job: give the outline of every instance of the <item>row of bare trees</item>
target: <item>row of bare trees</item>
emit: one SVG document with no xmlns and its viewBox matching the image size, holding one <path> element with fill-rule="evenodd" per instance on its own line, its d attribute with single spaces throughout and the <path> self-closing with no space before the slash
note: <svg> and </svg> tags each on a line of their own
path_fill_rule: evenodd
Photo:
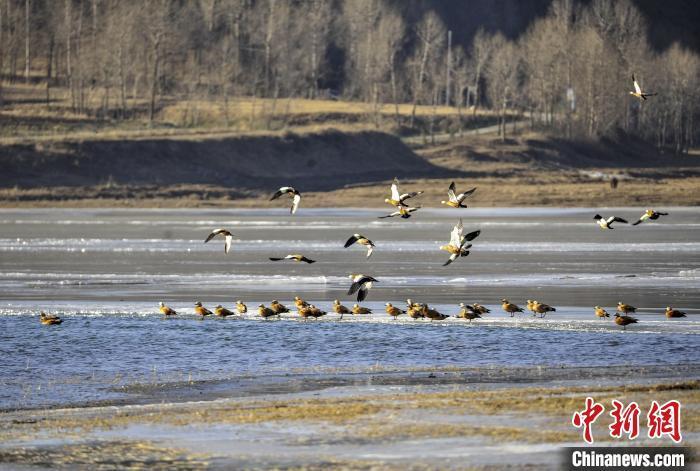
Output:
<svg viewBox="0 0 700 471">
<path fill-rule="evenodd" d="M 515 113 L 539 126 L 572 137 L 598 137 L 621 129 L 682 153 L 694 144 L 700 97 L 700 57 L 676 44 L 660 53 L 648 45 L 646 21 L 630 0 L 594 0 L 585 4 L 572 0 L 554 0 L 547 15 L 534 21 L 526 33 L 513 41 L 498 33 L 478 32 L 469 45 L 451 44 L 449 32 L 441 18 L 430 10 L 416 23 L 408 23 L 394 4 L 386 0 L 39 0 L 0 0 L 0 73 L 7 80 L 27 80 L 46 84 L 47 103 L 56 84 L 68 91 L 70 107 L 76 112 L 127 118 L 139 110 L 155 121 L 162 100 L 207 97 L 222 104 L 226 121 L 230 122 L 228 103 L 232 96 L 329 98 L 337 96 L 366 102 L 376 110 L 391 103 L 397 125 L 414 126 L 418 105 L 452 105 L 460 110 L 489 108 L 498 112 L 504 137 L 507 119 Z M 642 104 L 628 95 L 633 73 L 645 88 L 660 94 Z M 399 113 L 398 103 L 411 103 L 412 112 L 407 118 Z"/>
</svg>

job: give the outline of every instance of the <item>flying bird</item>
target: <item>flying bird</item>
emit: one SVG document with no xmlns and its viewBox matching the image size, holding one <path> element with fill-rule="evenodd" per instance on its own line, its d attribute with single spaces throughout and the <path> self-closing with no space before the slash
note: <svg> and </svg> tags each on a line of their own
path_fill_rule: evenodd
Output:
<svg viewBox="0 0 700 471">
<path fill-rule="evenodd" d="M 398 205 L 396 211 L 384 216 L 377 217 L 381 219 L 385 218 L 389 218 L 399 216 L 404 219 L 411 218 L 411 213 L 416 211 L 421 208 L 421 206 L 413 207 L 407 207 L 402 205 Z"/>
<path fill-rule="evenodd" d="M 399 181 L 395 177 L 391 186 L 391 197 L 385 199 L 385 202 L 393 206 L 409 206 L 405 202 L 405 200 L 418 196 L 424 192 L 422 191 L 405 193 L 401 194 L 398 189 Z"/>
<path fill-rule="evenodd" d="M 465 244 L 474 239 L 480 235 L 480 230 L 475 231 L 463 236 L 463 223 L 461 218 L 456 226 L 455 225 L 451 233 L 449 244 L 440 246 L 440 250 L 448 251 L 451 254 L 447 261 L 442 266 L 446 266 L 450 264 L 459 257 L 465 257 L 469 255 L 469 249 L 472 244 Z"/>
<path fill-rule="evenodd" d="M 163 303 L 164 302 L 160 302 L 159 305 L 159 311 L 166 316 L 170 316 L 177 315 L 177 312 Z"/>
<path fill-rule="evenodd" d="M 442 204 L 455 208 L 466 208 L 468 207 L 462 203 L 465 199 L 476 191 L 476 187 L 469 190 L 460 194 L 456 194 L 456 189 L 455 184 L 453 181 L 448 188 L 448 201 L 441 201 L 441 205 Z"/>
<path fill-rule="evenodd" d="M 647 220 L 654 220 L 654 221 L 660 218 L 660 216 L 667 216 L 668 214 L 669 213 L 659 212 L 652 209 L 647 209 L 642 215 L 639 219 L 639 220 L 632 224 L 633 225 L 637 225 Z"/>
<path fill-rule="evenodd" d="M 363 246 L 367 247 L 367 258 L 371 257 L 375 244 L 371 240 L 360 234 L 353 234 L 345 243 L 344 247 L 347 248 L 356 243 Z"/>
<path fill-rule="evenodd" d="M 362 302 L 366 297 L 369 291 L 372 287 L 373 282 L 379 282 L 375 278 L 366 275 L 360 274 L 351 274 L 349 276 L 352 281 L 352 283 L 347 293 L 348 295 L 352 295 L 357 291 L 357 301 Z"/>
<path fill-rule="evenodd" d="M 281 258 L 273 257 L 269 257 L 269 260 L 274 261 L 292 260 L 298 262 L 304 262 L 310 264 L 315 263 L 315 260 L 312 260 L 300 254 L 291 254 Z"/>
<path fill-rule="evenodd" d="M 632 77 L 634 89 L 634 91 L 630 91 L 629 93 L 633 96 L 643 101 L 646 101 L 647 97 L 657 95 L 657 93 L 647 93 L 643 92 L 637 81 L 633 75 Z"/>
<path fill-rule="evenodd" d="M 598 214 L 594 215 L 594 219 L 599 226 L 600 226 L 601 230 L 608 229 L 613 230 L 612 223 L 617 222 L 628 224 L 628 221 L 622 218 L 615 216 L 611 216 L 607 218 L 604 218 Z"/>
<path fill-rule="evenodd" d="M 227 230 L 223 228 L 218 228 L 220 229 L 213 230 L 208 236 L 205 240 L 204 243 L 208 242 L 218 235 L 222 235 L 225 241 L 224 250 L 226 254 L 229 252 L 232 242 L 233 238 L 233 234 Z"/>
<path fill-rule="evenodd" d="M 291 187 L 282 187 L 274 193 L 270 200 L 271 201 L 276 199 L 285 194 L 288 194 L 292 202 L 292 205 L 290 211 L 291 214 L 295 214 L 299 206 L 301 199 L 301 195 L 295 188 Z"/>
</svg>

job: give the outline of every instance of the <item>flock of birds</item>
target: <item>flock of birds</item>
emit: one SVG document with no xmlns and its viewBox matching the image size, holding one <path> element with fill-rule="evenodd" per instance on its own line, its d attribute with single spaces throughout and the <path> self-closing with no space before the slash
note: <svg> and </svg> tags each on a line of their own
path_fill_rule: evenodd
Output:
<svg viewBox="0 0 700 471">
<path fill-rule="evenodd" d="M 347 295 L 357 294 L 357 302 L 350 309 L 335 299 L 331 309 L 342 319 L 344 315 L 355 315 L 372 314 L 372 309 L 357 304 L 365 300 L 374 283 L 380 281 L 372 276 L 354 273 L 349 275 L 351 282 Z M 472 241 L 480 235 L 481 231 L 477 230 L 464 234 L 464 226 L 461 218 L 451 231 L 449 242 L 439 248 L 449 253 L 449 257 L 442 266 L 447 266 L 458 259 L 469 255 Z M 444 314 L 424 303 L 417 303 L 408 298 L 405 310 L 386 302 L 384 312 L 395 319 L 403 314 L 415 319 L 443 320 L 451 316 Z M 405 219 L 422 207 L 408 205 L 406 201 L 420 195 L 422 191 L 399 193 L 399 180 L 395 178 L 390 188 L 391 196 L 384 201 L 397 209 L 381 219 L 398 216 Z M 238 300 L 232 311 L 218 304 L 212 312 L 199 302 L 194 304 L 194 311 L 201 319 L 210 316 L 226 317 L 248 315 L 248 308 L 244 302 Z M 473 321 L 492 311 L 479 303 L 469 304 L 459 303 L 459 311 L 454 317 Z M 475 192 L 476 187 L 458 194 L 453 181 L 447 190 L 448 198 L 440 203 L 453 208 L 467 208 L 463 201 Z M 325 317 L 327 312 L 309 303 L 297 296 L 293 299 L 297 312 L 302 319 Z M 637 319 L 629 315 L 637 311 L 635 307 L 619 301 L 613 321 L 625 329 L 627 325 L 637 323 Z M 291 311 L 276 299 L 267 306 L 259 304 L 257 314 L 264 319 L 280 316 Z M 376 246 L 373 241 L 359 233 L 354 233 L 344 244 L 345 249 L 355 244 L 366 248 L 366 258 L 371 257 Z M 287 193 L 291 201 L 291 214 L 295 214 L 301 202 L 301 194 L 295 188 L 289 186 L 281 188 L 272 195 L 272 201 Z M 234 235 L 224 227 L 212 231 L 205 239 L 204 244 L 220 236 L 224 241 L 224 251 L 227 255 L 231 249 Z M 555 312 L 556 308 L 536 300 L 527 300 L 526 309 L 536 316 L 543 318 L 550 312 Z M 597 214 L 593 218 L 602 230 L 613 230 L 613 223 L 628 223 L 626 219 L 616 216 L 603 217 Z M 301 254 L 289 254 L 281 257 L 268 257 L 272 261 L 291 261 L 311 264 L 316 262 Z M 637 225 L 649 220 L 654 221 L 669 214 L 648 208 L 633 225 Z M 501 299 L 502 310 L 511 317 L 524 312 L 524 309 L 506 299 Z M 41 324 L 51 325 L 62 324 L 62 318 L 40 312 Z M 178 314 L 176 310 L 160 302 L 159 310 L 167 318 Z M 687 317 L 685 313 L 667 306 L 665 313 L 667 318 Z M 601 319 L 609 318 L 610 314 L 602 307 L 594 306 L 594 314 Z"/>
<path fill-rule="evenodd" d="M 443 266 L 447 266 L 459 258 L 469 256 L 470 242 L 480 235 L 480 229 L 465 235 L 461 218 L 451 231 L 449 243 L 439 247 L 450 254 Z M 379 219 L 398 217 L 409 219 L 422 206 L 412 206 L 406 201 L 424 193 L 420 191 L 400 193 L 398 181 L 395 177 L 390 189 L 391 196 L 383 201 L 396 209 Z M 395 319 L 404 314 L 414 319 L 443 320 L 450 316 L 443 314 L 423 303 L 416 303 L 408 298 L 405 311 L 389 303 L 384 304 L 386 313 Z M 369 291 L 378 280 L 372 276 L 354 273 L 349 275 L 352 282 L 347 294 L 352 295 L 356 293 L 358 303 L 365 300 Z M 213 313 L 199 302 L 195 303 L 194 312 L 202 318 L 211 315 L 225 317 L 249 313 L 247 307 L 240 299 L 236 304 L 235 312 L 220 305 L 215 306 Z M 448 198 L 440 203 L 453 208 L 467 208 L 463 201 L 475 192 L 476 187 L 458 194 L 453 181 L 448 188 Z M 619 301 L 614 318 L 615 323 L 624 328 L 639 321 L 630 315 L 638 309 Z M 322 317 L 328 313 L 296 296 L 294 301 L 298 314 L 304 319 Z M 278 189 L 271 197 L 271 201 L 287 195 L 291 202 L 290 213 L 294 215 L 301 204 L 301 193 L 293 187 L 285 186 Z M 460 311 L 455 317 L 472 321 L 491 311 L 478 303 L 469 305 L 459 303 Z M 258 306 L 258 314 L 265 319 L 291 312 L 288 308 L 274 299 L 267 308 L 263 303 Z M 341 318 L 346 314 L 359 315 L 372 313 L 371 309 L 355 304 L 349 309 L 336 299 L 331 307 Z M 372 240 L 356 232 L 344 243 L 345 249 L 355 244 L 367 247 L 367 259 L 372 255 L 375 245 Z M 227 255 L 231 248 L 234 235 L 224 227 L 212 231 L 203 242 L 207 243 L 220 235 L 224 240 L 224 251 Z M 553 307 L 535 300 L 527 300 L 526 309 L 532 312 L 533 316 L 545 317 L 547 313 L 557 311 Z M 597 213 L 593 218 L 602 230 L 613 230 L 613 223 L 629 224 L 626 219 L 616 216 L 603 217 Z M 648 208 L 633 225 L 638 225 L 648 220 L 654 221 L 669 214 Z M 311 264 L 316 262 L 301 254 L 289 254 L 281 257 L 268 257 L 272 261 L 293 261 Z M 628 93 L 641 101 L 657 94 L 643 91 L 633 74 L 632 79 L 634 90 Z M 523 308 L 503 298 L 501 308 L 511 317 L 524 312 Z M 55 325 L 63 323 L 61 317 L 40 312 L 40 322 L 46 325 Z M 667 318 L 687 317 L 685 313 L 667 306 L 665 314 Z M 166 316 L 178 315 L 175 310 L 160 302 L 160 312 Z M 607 318 L 611 315 L 602 307 L 594 306 L 594 314 L 600 318 Z"/>
</svg>

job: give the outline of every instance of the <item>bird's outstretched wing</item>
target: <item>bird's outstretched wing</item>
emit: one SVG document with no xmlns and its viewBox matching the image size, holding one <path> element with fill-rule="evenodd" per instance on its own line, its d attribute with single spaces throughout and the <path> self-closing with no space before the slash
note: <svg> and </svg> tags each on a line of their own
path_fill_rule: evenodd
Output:
<svg viewBox="0 0 700 471">
<path fill-rule="evenodd" d="M 400 200 L 400 196 L 398 188 L 399 183 L 397 178 L 395 178 L 391 186 L 391 199 L 395 201 L 399 201 Z"/>
<path fill-rule="evenodd" d="M 449 201 L 456 203 L 458 202 L 455 192 L 456 192 L 455 182 L 453 180 L 450 185 L 448 189 L 448 197 Z"/>
<path fill-rule="evenodd" d="M 645 220 L 643 219 L 640 218 L 640 219 L 633 223 L 632 225 L 635 226 L 643 222 Z"/>
<path fill-rule="evenodd" d="M 368 290 L 364 285 L 359 288 L 357 296 L 357 301 L 360 302 L 364 301 L 366 298 L 368 291 Z"/>
<path fill-rule="evenodd" d="M 627 224 L 628 222 L 628 221 L 622 218 L 616 216 L 612 218 L 612 222 L 618 222 Z"/>
<path fill-rule="evenodd" d="M 449 265 L 457 259 L 458 254 L 452 254 L 448 259 L 442 266 L 446 266 Z"/>
<path fill-rule="evenodd" d="M 269 257 L 269 260 L 274 261 L 280 261 L 285 260 L 285 258 L 275 257 Z"/>
<path fill-rule="evenodd" d="M 462 202 L 465 198 L 469 196 L 475 192 L 477 188 L 475 187 L 473 188 L 460 194 L 457 198 L 458 202 Z"/>
<path fill-rule="evenodd" d="M 345 248 L 347 248 L 356 243 L 359 238 L 359 234 L 355 234 L 352 236 L 345 242 L 344 247 Z"/>
<path fill-rule="evenodd" d="M 223 228 L 219 228 L 212 231 L 207 237 L 204 242 L 205 243 L 209 242 L 211 240 L 218 235 L 223 233 L 227 233 L 228 232 L 227 230 Z"/>
<path fill-rule="evenodd" d="M 364 276 L 354 281 L 350 287 L 347 294 L 350 295 L 354 294 L 356 291 L 360 290 L 365 283 L 370 282 L 376 282 L 378 281 L 374 278 L 370 276 Z"/>
<path fill-rule="evenodd" d="M 473 240 L 479 236 L 481 231 L 480 230 L 476 230 L 476 231 L 471 232 L 466 235 L 463 237 L 463 241 L 467 242 Z"/>
<path fill-rule="evenodd" d="M 456 247 L 460 247 L 462 243 L 463 223 L 461 218 L 456 226 L 455 225 L 451 233 L 450 244 Z"/>
<path fill-rule="evenodd" d="M 632 77 L 634 89 L 637 94 L 641 94 L 642 92 L 642 91 L 637 81 L 633 75 Z"/>
<path fill-rule="evenodd" d="M 270 200 L 273 200 L 278 198 L 283 195 L 291 192 L 292 193 L 297 193 L 295 189 L 292 187 L 282 187 L 274 193 Z"/>
<path fill-rule="evenodd" d="M 300 261 L 305 262 L 309 264 L 315 263 L 315 260 L 312 260 L 304 256 L 303 255 L 300 259 Z"/>
<path fill-rule="evenodd" d="M 402 204 L 406 199 L 412 198 L 419 195 L 423 193 L 423 191 L 418 191 L 416 192 L 412 192 L 401 194 L 399 198 L 399 200 Z"/>
<path fill-rule="evenodd" d="M 299 193 L 295 193 L 292 200 L 292 205 L 290 211 L 291 214 L 295 214 L 299 206 L 301 200 L 301 196 Z"/>
</svg>

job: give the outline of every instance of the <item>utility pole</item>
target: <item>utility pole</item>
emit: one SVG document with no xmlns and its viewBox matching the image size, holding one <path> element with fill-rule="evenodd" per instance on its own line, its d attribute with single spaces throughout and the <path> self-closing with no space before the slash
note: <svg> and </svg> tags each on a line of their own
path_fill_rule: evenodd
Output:
<svg viewBox="0 0 700 471">
<path fill-rule="evenodd" d="M 448 32 L 446 70 L 445 98 L 445 106 L 450 106 L 450 98 L 451 64 L 452 56 L 451 52 L 452 36 L 452 32 L 450 29 Z"/>
</svg>

